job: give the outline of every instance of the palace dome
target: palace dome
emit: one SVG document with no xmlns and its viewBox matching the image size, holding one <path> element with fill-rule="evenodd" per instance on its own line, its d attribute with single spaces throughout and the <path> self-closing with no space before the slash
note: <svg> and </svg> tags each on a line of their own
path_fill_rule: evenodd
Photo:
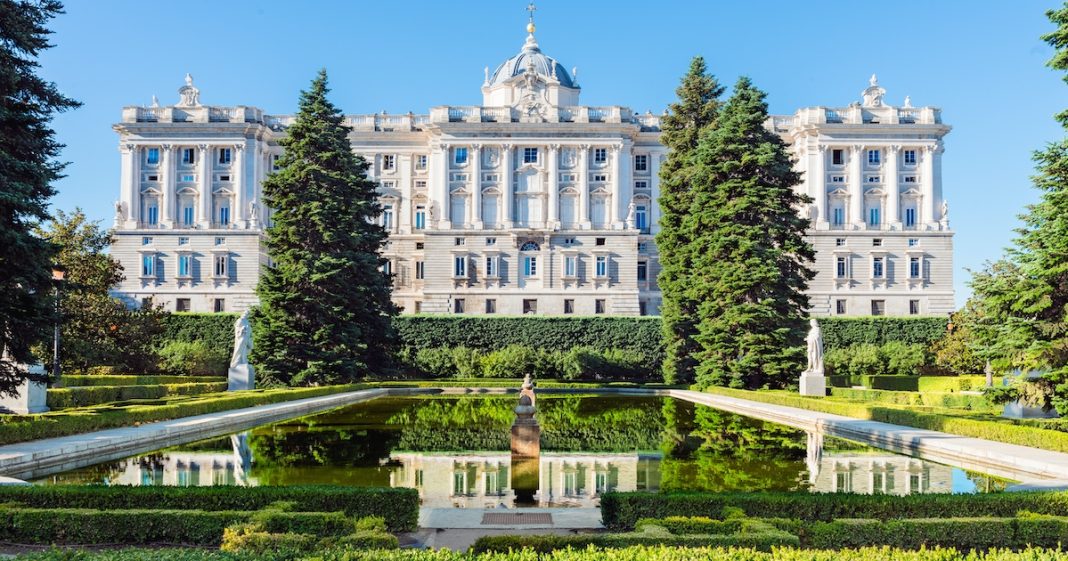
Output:
<svg viewBox="0 0 1068 561">
<path fill-rule="evenodd" d="M 533 67 L 534 72 L 547 79 L 556 78 L 562 87 L 577 88 L 567 70 L 556 60 L 542 53 L 532 33 L 530 33 L 520 53 L 510 58 L 497 67 L 489 81 L 489 86 L 495 86 L 503 83 L 517 76 L 524 74 L 529 66 Z"/>
</svg>

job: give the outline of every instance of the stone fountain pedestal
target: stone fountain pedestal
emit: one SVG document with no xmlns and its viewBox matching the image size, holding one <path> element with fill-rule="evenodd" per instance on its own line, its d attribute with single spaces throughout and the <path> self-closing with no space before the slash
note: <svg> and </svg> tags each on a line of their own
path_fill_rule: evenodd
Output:
<svg viewBox="0 0 1068 561">
<path fill-rule="evenodd" d="M 540 486 L 540 426 L 534 416 L 536 411 L 533 385 L 528 375 L 524 381 L 520 394 L 519 402 L 515 409 L 516 418 L 511 428 L 511 487 L 515 495 L 516 506 L 536 506 L 535 496 Z"/>
</svg>

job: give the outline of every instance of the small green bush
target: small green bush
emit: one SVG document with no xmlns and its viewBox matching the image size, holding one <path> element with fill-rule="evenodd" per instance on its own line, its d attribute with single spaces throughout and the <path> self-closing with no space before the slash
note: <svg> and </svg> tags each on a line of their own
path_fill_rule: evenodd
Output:
<svg viewBox="0 0 1068 561">
<path fill-rule="evenodd" d="M 458 375 L 453 362 L 452 350 L 442 347 L 440 348 L 426 348 L 415 350 L 415 365 L 421 375 L 432 378 L 443 377 L 452 377 Z"/>
<path fill-rule="evenodd" d="M 258 555 L 272 554 L 284 558 L 297 558 L 315 549 L 320 540 L 316 535 L 292 533 L 270 533 L 256 529 L 255 525 L 248 524 L 225 528 L 219 549 L 224 552 Z"/>
<path fill-rule="evenodd" d="M 452 349 L 451 354 L 451 360 L 457 376 L 464 378 L 476 378 L 482 373 L 482 359 L 480 353 L 473 349 L 463 346 Z"/>
<path fill-rule="evenodd" d="M 208 376 L 226 375 L 229 359 L 228 347 L 211 347 L 206 341 L 170 341 L 163 345 L 159 351 L 161 368 L 175 375 Z"/>
</svg>

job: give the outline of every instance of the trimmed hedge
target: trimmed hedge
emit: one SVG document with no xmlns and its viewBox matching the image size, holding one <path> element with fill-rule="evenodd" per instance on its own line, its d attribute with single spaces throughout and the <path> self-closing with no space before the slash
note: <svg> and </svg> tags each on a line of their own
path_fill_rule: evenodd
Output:
<svg viewBox="0 0 1068 561">
<path fill-rule="evenodd" d="M 288 389 L 254 390 L 172 398 L 176 402 L 157 405 L 131 405 L 127 406 L 107 405 L 66 410 L 35 415 L 0 415 L 0 444 L 5 444 L 84 433 L 99 430 L 165 420 L 326 395 L 365 388 L 367 386 L 357 384 L 353 385 Z"/>
<path fill-rule="evenodd" d="M 830 349 L 842 348 L 862 344 L 883 345 L 892 341 L 908 344 L 928 345 L 939 339 L 947 332 L 948 317 L 820 317 L 819 321 L 825 346 Z"/>
<path fill-rule="evenodd" d="M 419 506 L 418 491 L 406 488 L 369 488 L 334 486 L 193 487 L 85 486 L 0 486 L 0 504 L 12 503 L 36 509 L 84 509 L 107 510 L 146 509 L 205 511 L 254 511 L 271 507 L 280 502 L 289 502 L 292 510 L 303 512 L 340 512 L 353 517 L 381 516 L 391 531 L 408 531 L 416 528 Z M 270 514 L 282 520 L 293 513 Z"/>
<path fill-rule="evenodd" d="M 1003 548 L 1021 549 L 1030 546 L 1055 548 L 1068 541 L 1068 519 L 1053 517 L 1023 517 L 1019 518 L 959 518 L 888 520 L 840 520 L 812 524 L 807 531 L 806 544 L 819 549 L 848 548 L 876 545 L 914 549 L 937 546 L 957 548 L 961 550 Z"/>
<path fill-rule="evenodd" d="M 981 395 L 964 394 L 957 392 L 928 392 L 894 391 L 830 387 L 830 396 L 835 397 L 871 403 L 883 404 L 967 409 L 981 411 L 985 410 L 994 411 L 1000 411 L 1000 406 L 994 407 Z"/>
<path fill-rule="evenodd" d="M 795 393 L 782 391 L 754 391 L 715 387 L 709 387 L 702 391 L 755 401 L 830 413 L 852 417 L 926 429 L 1061 452 L 1068 452 L 1068 432 L 1027 425 L 1028 420 L 1018 423 L 992 416 L 981 418 L 962 416 L 966 414 L 979 416 L 979 414 L 945 409 L 924 411 L 891 405 L 874 405 L 800 396 Z"/>
<path fill-rule="evenodd" d="M 164 397 L 180 395 L 196 395 L 227 391 L 228 381 L 208 383 L 190 383 L 155 385 L 96 386 L 80 387 L 52 388 L 47 391 L 47 404 L 50 409 L 64 409 L 74 407 L 84 407 L 106 403 L 139 399 L 158 399 Z"/>
<path fill-rule="evenodd" d="M 908 376 L 886 375 L 833 375 L 828 377 L 828 383 L 833 387 L 840 387 L 847 388 L 855 386 L 861 386 L 870 389 L 893 391 L 926 392 L 945 392 L 978 391 L 985 387 L 986 382 L 984 376 Z M 1001 376 L 996 376 L 994 380 L 994 385 L 999 386 L 1001 382 Z"/>
<path fill-rule="evenodd" d="M 662 518 L 677 516 L 717 518 L 726 506 L 741 508 L 747 516 L 765 518 L 794 518 L 807 521 L 828 521 L 845 518 L 869 518 L 874 519 L 974 517 L 982 516 L 1007 517 L 1023 511 L 1052 515 L 1068 513 L 1068 492 L 1028 492 L 997 494 L 957 495 L 910 495 L 906 496 L 827 494 L 801 492 L 783 493 L 680 493 L 608 492 L 601 497 L 602 521 L 607 528 L 630 530 L 643 518 Z"/>
<path fill-rule="evenodd" d="M 508 552 L 522 549 L 542 553 L 549 553 L 566 548 L 583 549 L 593 546 L 608 549 L 619 549 L 642 545 L 668 547 L 741 547 L 764 551 L 768 551 L 775 547 L 797 547 L 801 544 L 798 537 L 770 527 L 767 531 L 736 535 L 672 535 L 664 531 L 652 531 L 616 534 L 540 535 L 514 535 L 484 536 L 477 539 L 470 549 L 471 553 L 478 554 L 490 552 Z"/>
<path fill-rule="evenodd" d="M 61 379 L 62 386 L 66 388 L 77 387 L 157 385 L 194 383 L 207 383 L 226 382 L 226 377 L 208 376 L 188 376 L 154 375 L 77 375 L 64 374 Z"/>
<path fill-rule="evenodd" d="M 939 548 L 921 551 L 884 548 L 866 548 L 854 550 L 805 550 L 794 548 L 778 548 L 768 553 L 749 549 L 700 547 L 694 548 L 632 547 L 606 552 L 598 549 L 561 551 L 542 558 L 557 561 L 605 561 L 609 559 L 623 561 L 1064 561 L 1068 555 L 1058 550 L 1030 549 L 1020 552 L 1001 550 L 966 552 Z M 277 557 L 240 555 L 216 551 L 189 549 L 133 549 L 97 552 L 52 549 L 44 552 L 26 554 L 19 557 L 19 561 L 271 561 Z M 320 561 L 535 561 L 539 558 L 530 552 L 518 551 L 481 555 L 445 550 L 384 550 L 335 549 L 307 553 L 305 559 Z"/>
</svg>

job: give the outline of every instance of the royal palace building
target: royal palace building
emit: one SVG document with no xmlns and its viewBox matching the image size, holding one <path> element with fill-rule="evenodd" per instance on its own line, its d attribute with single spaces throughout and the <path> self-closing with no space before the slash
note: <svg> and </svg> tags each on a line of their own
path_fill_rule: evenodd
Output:
<svg viewBox="0 0 1068 561">
<path fill-rule="evenodd" d="M 427 114 L 375 114 L 346 116 L 353 151 L 370 162 L 369 175 L 380 184 L 381 224 L 391 233 L 384 255 L 394 279 L 393 297 L 406 313 L 634 315 L 658 313 L 661 297 L 657 284 L 658 172 L 668 150 L 659 142 L 659 116 L 619 106 L 581 106 L 577 73 L 541 51 L 531 22 L 521 51 L 484 75 L 481 106 L 433 106 Z M 262 182 L 274 169 L 292 116 L 270 115 L 252 106 L 206 106 L 188 74 L 175 105 L 127 106 L 114 129 L 120 136 L 121 188 L 116 208 L 113 254 L 123 264 L 127 277 L 116 292 L 133 305 L 151 300 L 175 311 L 240 311 L 256 303 L 255 286 L 263 268 L 271 265 L 263 243 L 272 210 L 262 203 Z M 817 251 L 816 276 L 809 289 L 813 314 L 879 315 L 940 314 L 953 310 L 952 239 L 941 182 L 942 138 L 949 130 L 934 107 L 888 106 L 874 76 L 861 101 L 844 108 L 810 107 L 767 122 L 790 146 L 805 181 L 797 187 L 816 201 L 800 211 L 813 221 L 809 236 Z"/>
</svg>

